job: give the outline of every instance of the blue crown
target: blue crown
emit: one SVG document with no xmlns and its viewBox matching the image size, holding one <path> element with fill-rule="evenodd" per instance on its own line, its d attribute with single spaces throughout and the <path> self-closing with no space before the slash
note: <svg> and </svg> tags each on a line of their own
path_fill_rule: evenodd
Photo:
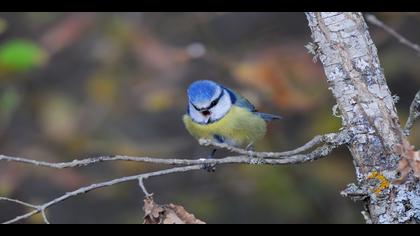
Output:
<svg viewBox="0 0 420 236">
<path fill-rule="evenodd" d="M 212 81 L 208 80 L 200 80 L 193 82 L 189 87 L 187 91 L 190 102 L 194 104 L 201 104 L 206 103 L 210 101 L 215 98 L 217 92 L 222 88 L 219 87 L 221 86 L 216 83 Z"/>
</svg>

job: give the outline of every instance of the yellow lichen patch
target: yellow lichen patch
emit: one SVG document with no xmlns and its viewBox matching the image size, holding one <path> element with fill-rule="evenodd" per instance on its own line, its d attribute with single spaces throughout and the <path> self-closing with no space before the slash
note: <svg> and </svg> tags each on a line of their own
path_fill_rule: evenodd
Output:
<svg viewBox="0 0 420 236">
<path fill-rule="evenodd" d="M 378 186 L 374 189 L 375 194 L 379 194 L 383 192 L 382 191 L 390 187 L 390 183 L 386 177 L 382 174 L 376 171 L 372 171 L 368 176 L 368 179 L 375 179 L 379 181 L 379 182 Z"/>
</svg>

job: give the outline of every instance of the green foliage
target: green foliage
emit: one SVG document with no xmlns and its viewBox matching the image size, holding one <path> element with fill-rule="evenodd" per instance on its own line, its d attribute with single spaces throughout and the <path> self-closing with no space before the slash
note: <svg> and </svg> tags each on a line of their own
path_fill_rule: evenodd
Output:
<svg viewBox="0 0 420 236">
<path fill-rule="evenodd" d="M 12 40 L 0 45 L 0 69 L 8 71 L 26 71 L 40 65 L 44 64 L 47 59 L 47 52 L 43 49 L 37 44 L 31 41 L 27 40 Z"/>
</svg>

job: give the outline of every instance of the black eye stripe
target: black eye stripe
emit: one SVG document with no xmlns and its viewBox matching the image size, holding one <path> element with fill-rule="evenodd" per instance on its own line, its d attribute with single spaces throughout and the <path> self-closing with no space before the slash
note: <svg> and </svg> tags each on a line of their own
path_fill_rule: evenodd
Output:
<svg viewBox="0 0 420 236">
<path fill-rule="evenodd" d="M 199 111 L 201 110 L 192 103 L 190 103 L 194 108 L 195 110 Z"/>
<path fill-rule="evenodd" d="M 195 109 L 195 110 L 199 111 L 208 110 L 212 108 L 217 105 L 219 101 L 223 95 L 224 94 L 224 90 L 222 90 L 222 91 L 218 97 L 214 100 L 211 103 L 208 107 L 204 108 L 200 108 L 196 107 L 192 102 L 191 104 Z"/>
<path fill-rule="evenodd" d="M 223 89 L 221 93 L 216 99 L 211 102 L 210 106 L 206 108 L 208 110 L 217 105 L 217 104 L 223 95 L 224 93 Z"/>
</svg>

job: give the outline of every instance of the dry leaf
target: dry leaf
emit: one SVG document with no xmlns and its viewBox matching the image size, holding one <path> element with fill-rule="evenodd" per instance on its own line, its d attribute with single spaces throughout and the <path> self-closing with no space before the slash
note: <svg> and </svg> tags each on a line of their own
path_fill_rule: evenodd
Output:
<svg viewBox="0 0 420 236">
<path fill-rule="evenodd" d="M 156 204 L 151 197 L 144 199 L 144 210 L 145 214 L 144 219 L 144 224 L 204 224 L 206 223 L 194 217 L 194 215 L 187 212 L 184 207 L 175 204 L 163 205 Z"/>
<path fill-rule="evenodd" d="M 400 178 L 399 179 L 395 181 L 395 183 L 400 184 L 404 182 L 407 178 L 411 170 L 415 171 L 414 172 L 414 176 L 418 178 L 420 178 L 420 151 L 414 151 L 414 146 L 409 143 L 407 139 L 404 139 L 402 145 L 398 145 L 397 148 L 398 153 L 400 154 L 402 158 L 399 163 L 397 170 L 398 170 L 400 174 Z"/>
</svg>

